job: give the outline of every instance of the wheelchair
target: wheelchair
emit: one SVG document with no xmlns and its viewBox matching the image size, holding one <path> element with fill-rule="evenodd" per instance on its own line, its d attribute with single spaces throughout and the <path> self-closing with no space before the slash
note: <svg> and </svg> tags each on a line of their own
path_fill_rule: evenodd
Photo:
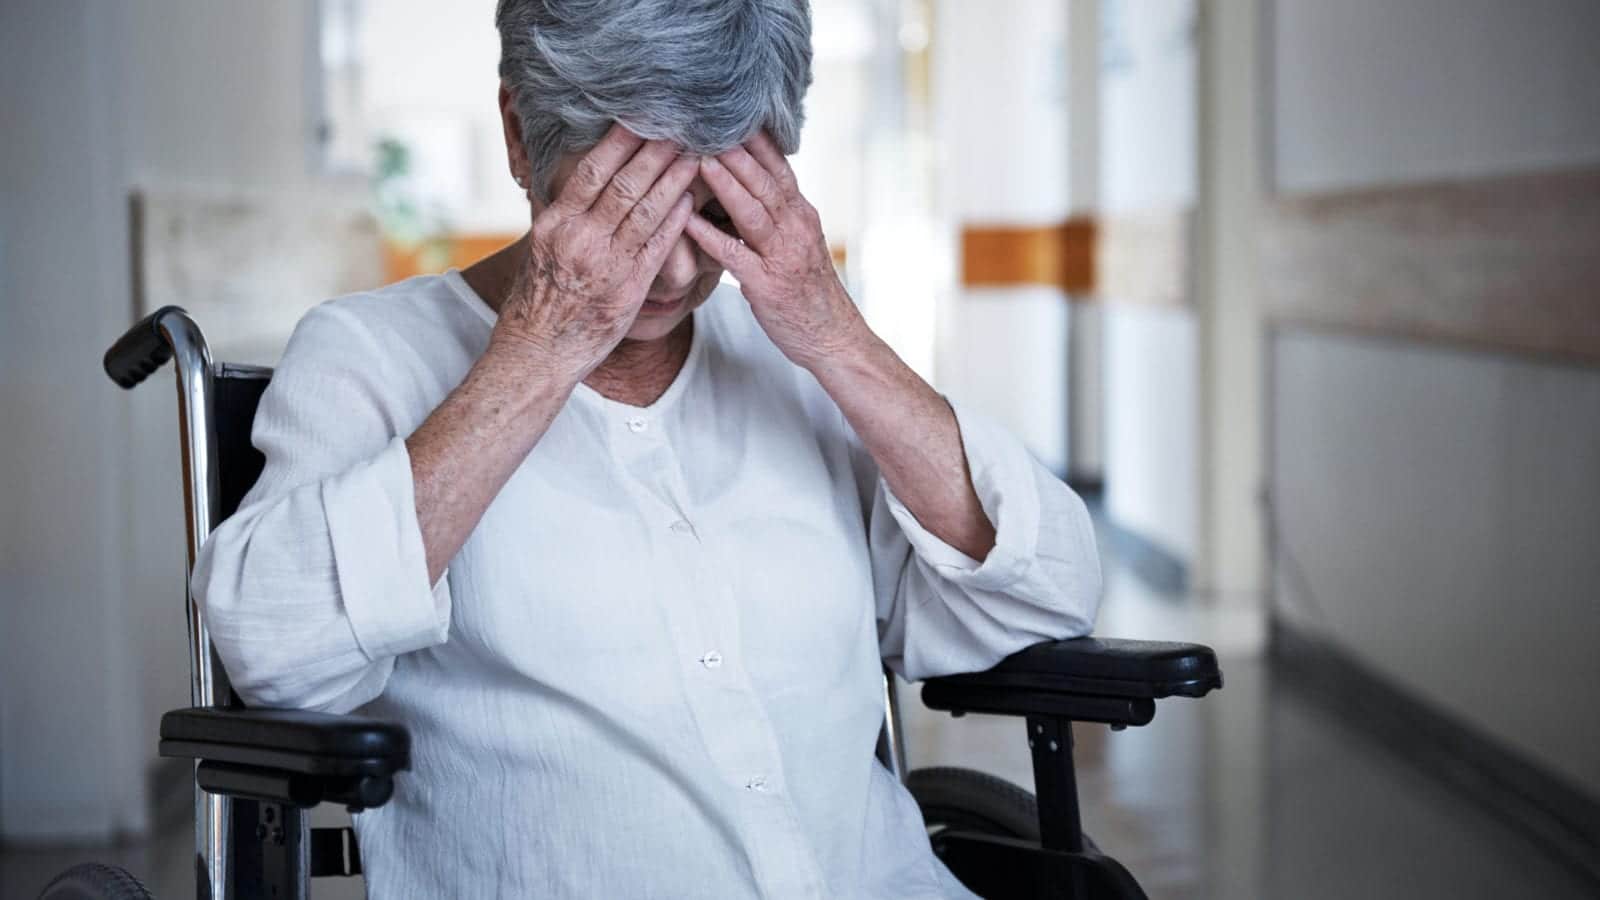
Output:
<svg viewBox="0 0 1600 900">
<path fill-rule="evenodd" d="M 906 784 L 922 810 L 933 848 L 958 879 L 984 898 L 1115 898 L 1121 900 L 1146 897 L 1131 873 L 1092 844 L 1081 827 L 1072 750 L 1072 722 L 1102 723 L 1116 730 L 1150 723 L 1159 698 L 1203 696 L 1223 684 L 1215 652 L 1198 644 L 1087 638 L 1041 643 L 1012 655 L 988 671 L 929 679 L 922 685 L 921 701 L 933 710 L 1024 718 L 1035 780 L 1034 794 L 986 773 L 954 767 L 907 771 L 895 679 L 885 672 L 885 721 L 878 745 L 879 760 Z M 403 726 L 354 715 L 243 707 L 209 641 L 205 619 L 191 592 L 186 596 L 193 707 L 166 713 L 161 721 L 159 753 L 194 761 L 196 897 L 206 900 L 305 900 L 312 879 L 359 875 L 362 863 L 352 828 L 309 828 L 309 810 L 321 803 L 338 803 L 355 812 L 384 805 L 409 765 L 409 737 Z M 168 306 L 137 322 L 104 356 L 104 369 L 116 384 L 131 390 L 172 359 L 176 370 L 190 570 L 211 529 L 234 511 L 261 471 L 265 460 L 250 444 L 251 422 L 272 370 L 213 362 L 200 328 L 182 308 Z M 133 900 L 151 895 L 122 869 L 89 862 L 62 874 L 43 890 L 45 900 Z"/>
</svg>

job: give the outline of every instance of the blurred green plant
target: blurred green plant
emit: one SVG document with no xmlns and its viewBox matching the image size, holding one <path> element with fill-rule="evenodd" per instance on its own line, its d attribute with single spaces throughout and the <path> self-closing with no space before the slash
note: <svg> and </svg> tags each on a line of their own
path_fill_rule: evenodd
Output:
<svg viewBox="0 0 1600 900">
<path fill-rule="evenodd" d="M 437 204 L 428 202 L 418 190 L 414 178 L 412 150 L 404 142 L 391 136 L 378 139 L 374 146 L 376 157 L 372 180 L 374 212 L 384 239 L 392 245 L 416 253 L 419 265 L 426 271 L 441 271 L 449 265 L 453 248 L 452 231 L 447 216 Z"/>
</svg>

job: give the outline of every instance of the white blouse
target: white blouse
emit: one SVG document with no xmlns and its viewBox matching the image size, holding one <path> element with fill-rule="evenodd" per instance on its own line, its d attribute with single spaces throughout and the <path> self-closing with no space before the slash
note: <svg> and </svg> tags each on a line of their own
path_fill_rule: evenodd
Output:
<svg viewBox="0 0 1600 900">
<path fill-rule="evenodd" d="M 267 465 L 239 512 L 213 532 L 193 576 L 213 638 L 236 689 L 249 705 L 360 712 L 405 724 L 412 736 L 412 764 L 387 805 L 355 816 L 370 897 L 970 898 L 930 850 L 917 804 L 873 754 L 883 715 L 880 660 L 910 679 L 986 668 L 1025 645 L 1089 632 L 1101 582 L 1091 526 L 1082 502 L 1001 429 L 959 406 L 956 415 L 976 489 L 998 541 L 981 565 L 925 530 L 891 492 L 839 410 L 809 373 L 789 363 L 764 335 L 736 287 L 721 286 L 695 315 L 692 347 L 677 380 L 649 407 L 624 406 L 581 384 L 435 585 L 428 585 L 405 439 L 441 402 L 485 349 L 496 316 L 454 270 L 322 304 L 300 322 L 261 404 L 252 436 Z"/>
</svg>

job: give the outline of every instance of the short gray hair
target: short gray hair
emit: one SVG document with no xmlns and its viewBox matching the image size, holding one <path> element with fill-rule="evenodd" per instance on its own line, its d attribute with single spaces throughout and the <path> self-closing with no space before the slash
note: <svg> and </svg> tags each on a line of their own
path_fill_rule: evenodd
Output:
<svg viewBox="0 0 1600 900">
<path fill-rule="evenodd" d="M 808 0 L 499 0 L 495 19 L 502 47 L 499 71 L 512 96 L 532 170 L 532 185 L 537 195 L 549 199 L 551 177 L 561 156 L 593 147 L 615 121 L 646 138 L 674 140 L 693 153 L 710 155 L 732 148 L 765 127 L 786 155 L 797 150 L 804 116 L 803 97 L 811 81 L 811 18 Z"/>
</svg>

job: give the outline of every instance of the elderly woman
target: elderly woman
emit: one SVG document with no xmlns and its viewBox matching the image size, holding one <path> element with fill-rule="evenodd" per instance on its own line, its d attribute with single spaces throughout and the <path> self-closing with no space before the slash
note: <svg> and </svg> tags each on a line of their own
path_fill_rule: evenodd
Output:
<svg viewBox="0 0 1600 900">
<path fill-rule="evenodd" d="M 810 61 L 808 8 L 798 0 L 501 0 L 501 107 L 511 175 L 528 193 L 532 224 L 527 236 L 474 266 L 330 301 L 300 323 L 261 405 L 253 436 L 267 467 L 242 509 L 213 534 L 194 577 L 216 643 L 239 695 L 253 705 L 364 712 L 405 723 L 413 737 L 413 768 L 389 804 L 355 818 L 373 897 L 971 897 L 932 854 L 915 801 L 873 755 L 882 719 L 881 663 L 911 679 L 987 667 L 1019 647 L 1089 631 L 1101 582 L 1084 505 L 1004 431 L 938 395 L 869 330 L 836 276 L 817 220 L 784 156 L 797 146 Z"/>
</svg>

